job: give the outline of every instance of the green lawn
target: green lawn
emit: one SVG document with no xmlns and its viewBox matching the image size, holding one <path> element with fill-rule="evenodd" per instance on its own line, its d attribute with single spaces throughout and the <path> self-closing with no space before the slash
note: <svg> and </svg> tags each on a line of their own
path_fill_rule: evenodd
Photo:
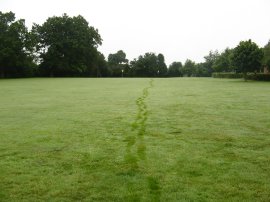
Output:
<svg viewBox="0 0 270 202">
<path fill-rule="evenodd" d="M 0 201 L 135 201 L 270 201 L 270 82 L 245 82 L 241 80 L 214 79 L 210 78 L 142 79 L 113 79 L 64 78 L 60 79 L 22 79 L 0 80 Z"/>
</svg>

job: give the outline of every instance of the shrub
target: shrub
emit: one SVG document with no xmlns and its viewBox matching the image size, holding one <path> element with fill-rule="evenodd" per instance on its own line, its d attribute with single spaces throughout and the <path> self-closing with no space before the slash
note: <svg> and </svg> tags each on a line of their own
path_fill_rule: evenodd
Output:
<svg viewBox="0 0 270 202">
<path fill-rule="evenodd" d="M 251 80 L 262 81 L 270 81 L 270 74 L 256 73 L 257 74 L 253 73 L 249 73 L 251 74 L 247 74 L 247 80 Z"/>
<path fill-rule="evenodd" d="M 225 72 L 221 73 L 215 72 L 216 73 L 212 73 L 212 77 L 215 78 L 230 78 L 234 79 L 239 78 L 243 78 L 243 74 L 241 73 L 229 72 Z"/>
</svg>

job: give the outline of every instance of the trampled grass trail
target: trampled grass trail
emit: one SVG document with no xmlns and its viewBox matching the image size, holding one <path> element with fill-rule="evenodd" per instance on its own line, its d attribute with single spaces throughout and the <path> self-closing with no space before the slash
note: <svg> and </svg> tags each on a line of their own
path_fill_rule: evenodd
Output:
<svg viewBox="0 0 270 202">
<path fill-rule="evenodd" d="M 127 174 L 133 176 L 139 173 L 142 175 L 145 175 L 145 179 L 148 185 L 150 197 L 154 201 L 160 201 L 160 189 L 159 184 L 157 178 L 149 174 L 145 174 L 140 171 L 146 168 L 140 169 L 140 166 L 143 167 L 147 166 L 147 158 L 146 154 L 147 146 L 144 141 L 144 137 L 146 132 L 146 124 L 148 117 L 148 107 L 146 103 L 146 99 L 148 98 L 149 94 L 149 90 L 154 87 L 154 81 L 155 80 L 151 79 L 148 86 L 144 88 L 141 96 L 136 100 L 137 110 L 137 115 L 135 121 L 131 125 L 133 131 L 136 133 L 128 136 L 126 140 L 127 141 L 126 150 L 125 161 L 130 167 Z M 133 201 L 141 201 L 140 195 L 131 195 L 130 200 Z M 132 147 L 136 146 L 136 152 L 132 151 Z M 129 185 L 135 187 L 139 185 L 133 186 L 135 185 Z"/>
</svg>

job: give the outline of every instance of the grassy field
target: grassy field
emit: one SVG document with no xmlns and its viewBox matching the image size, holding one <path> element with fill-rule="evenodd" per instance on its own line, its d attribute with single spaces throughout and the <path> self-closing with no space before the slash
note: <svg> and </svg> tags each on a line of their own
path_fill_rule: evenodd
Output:
<svg viewBox="0 0 270 202">
<path fill-rule="evenodd" d="M 0 201 L 151 201 L 270 201 L 270 83 L 262 82 L 246 82 L 238 80 L 199 78 L 155 79 L 109 79 L 65 78 L 61 79 L 24 79 L 0 80 Z"/>
</svg>

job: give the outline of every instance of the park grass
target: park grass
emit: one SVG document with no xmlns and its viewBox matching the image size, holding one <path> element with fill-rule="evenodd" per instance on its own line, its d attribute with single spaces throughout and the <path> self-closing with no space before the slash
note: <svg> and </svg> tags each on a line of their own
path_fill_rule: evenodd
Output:
<svg viewBox="0 0 270 202">
<path fill-rule="evenodd" d="M 45 79 L 22 79 L 0 80 L 0 201 L 202 201 L 270 201 L 270 83 L 262 82 L 245 82 L 241 80 L 202 78 L 140 79 L 109 79 L 75 78 Z"/>
</svg>

